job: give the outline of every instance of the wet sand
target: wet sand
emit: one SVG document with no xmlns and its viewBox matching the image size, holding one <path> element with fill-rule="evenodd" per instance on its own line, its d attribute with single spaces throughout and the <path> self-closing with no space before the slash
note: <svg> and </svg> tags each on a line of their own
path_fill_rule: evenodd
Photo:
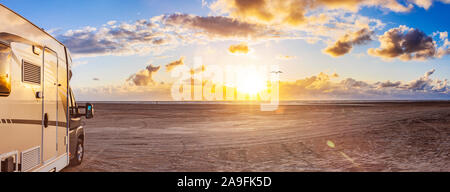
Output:
<svg viewBox="0 0 450 192">
<path fill-rule="evenodd" d="M 338 105 L 334 104 L 318 105 L 299 105 L 281 106 L 277 112 L 261 112 L 258 105 L 211 105 L 187 104 L 183 105 L 143 104 L 95 104 L 96 114 L 94 119 L 86 121 L 86 154 L 83 164 L 77 167 L 68 167 L 63 171 L 104 171 L 108 172 L 137 171 L 155 172 L 216 171 L 363 171 L 450 171 L 450 102 L 416 102 L 414 103 L 371 103 Z"/>
</svg>

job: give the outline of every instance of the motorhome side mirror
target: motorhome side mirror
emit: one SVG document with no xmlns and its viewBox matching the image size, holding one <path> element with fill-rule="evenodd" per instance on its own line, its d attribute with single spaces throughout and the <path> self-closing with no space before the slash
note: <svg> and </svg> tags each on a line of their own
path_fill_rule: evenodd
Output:
<svg viewBox="0 0 450 192">
<path fill-rule="evenodd" d="M 94 107 L 91 103 L 87 103 L 86 106 L 85 111 L 86 109 L 86 111 L 85 115 L 86 119 L 90 119 L 94 117 Z"/>
</svg>

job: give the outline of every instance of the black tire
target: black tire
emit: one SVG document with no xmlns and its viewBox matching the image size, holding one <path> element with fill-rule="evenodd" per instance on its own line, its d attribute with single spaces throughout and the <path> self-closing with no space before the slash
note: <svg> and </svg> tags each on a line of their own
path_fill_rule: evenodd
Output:
<svg viewBox="0 0 450 192">
<path fill-rule="evenodd" d="M 84 145 L 83 139 L 79 138 L 77 142 L 76 150 L 73 158 L 70 163 L 71 166 L 77 166 L 81 164 L 84 158 L 84 152 L 85 154 Z"/>
</svg>

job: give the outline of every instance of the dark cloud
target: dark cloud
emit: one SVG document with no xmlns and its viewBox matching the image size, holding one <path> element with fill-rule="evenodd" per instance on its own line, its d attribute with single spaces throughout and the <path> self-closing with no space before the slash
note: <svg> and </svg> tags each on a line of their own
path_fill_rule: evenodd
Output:
<svg viewBox="0 0 450 192">
<path fill-rule="evenodd" d="M 356 88 L 369 87 L 369 84 L 363 81 L 358 81 L 352 78 L 348 78 L 346 79 L 342 81 L 341 80 L 341 84 L 345 87 L 344 88 L 348 89 L 352 88 Z"/>
<path fill-rule="evenodd" d="M 220 16 L 205 16 L 205 17 L 186 14 L 173 14 L 169 15 L 165 15 L 163 20 L 166 25 L 176 26 L 193 30 L 197 30 L 200 34 L 204 34 L 210 37 L 218 37 L 251 38 L 262 38 L 277 37 L 279 34 L 279 32 L 270 29 L 263 25 L 251 24 L 246 22 L 242 22 L 228 17 Z"/>
<path fill-rule="evenodd" d="M 400 86 L 402 84 L 401 81 L 394 82 L 388 81 L 384 82 L 379 82 L 375 84 L 378 85 L 379 88 L 387 88 L 392 87 L 396 88 Z"/>
<path fill-rule="evenodd" d="M 179 66 L 184 65 L 184 61 L 185 57 L 181 57 L 179 60 L 175 61 L 172 62 L 166 65 L 166 69 L 168 73 L 169 72 L 173 70 L 175 68 Z"/>
<path fill-rule="evenodd" d="M 367 43 L 367 42 L 372 40 L 372 36 L 374 32 L 367 28 L 364 28 L 356 32 L 351 35 L 350 36 L 352 44 L 357 45 L 363 44 Z"/>
<path fill-rule="evenodd" d="M 132 82 L 134 85 L 139 86 L 144 86 L 153 85 L 154 83 L 153 77 L 154 73 L 156 73 L 160 70 L 160 66 L 157 67 L 150 65 L 146 67 L 146 69 L 140 71 L 135 74 L 134 74 L 127 79 L 127 81 Z"/>
<path fill-rule="evenodd" d="M 345 55 L 343 54 L 349 53 L 352 48 L 352 44 L 345 42 L 337 41 L 334 45 L 329 47 L 324 50 L 324 52 L 330 55 L 335 57 Z"/>
<path fill-rule="evenodd" d="M 156 39 L 152 41 L 153 44 L 160 45 L 167 43 L 167 40 L 163 39 Z"/>
<path fill-rule="evenodd" d="M 409 83 L 406 87 L 411 90 L 418 91 L 424 90 L 428 88 L 432 88 L 433 87 L 432 83 L 433 83 L 431 79 L 429 78 L 435 71 L 435 69 L 434 69 L 425 73 L 424 76 L 420 77 L 420 78 Z"/>
<path fill-rule="evenodd" d="M 415 80 L 405 84 L 399 85 L 398 88 L 407 90 L 415 92 L 434 93 L 449 94 L 450 92 L 450 86 L 449 88 L 447 79 L 442 80 L 436 79 L 432 79 L 431 77 L 436 71 L 437 70 L 433 69 L 429 71 L 428 71 L 421 77 Z"/>
<path fill-rule="evenodd" d="M 57 37 L 60 41 L 70 48 L 71 52 L 77 54 L 85 54 L 108 53 L 115 52 L 119 51 L 125 47 L 117 42 L 107 39 L 100 37 L 97 33 L 96 29 L 92 28 L 83 28 L 85 29 L 74 31 L 70 31 L 63 35 Z"/>
<path fill-rule="evenodd" d="M 332 56 L 336 57 L 341 56 L 350 52 L 352 49 L 354 45 L 359 45 L 364 44 L 372 40 L 372 36 L 374 32 L 367 28 L 365 28 L 353 33 L 347 34 L 338 39 L 338 41 L 333 44 L 325 49 L 324 52 Z"/>
<path fill-rule="evenodd" d="M 369 49 L 368 52 L 371 55 L 389 59 L 394 58 L 399 58 L 404 61 L 413 60 L 424 60 L 436 57 L 436 47 L 432 37 L 428 36 L 423 32 L 418 29 L 412 29 L 405 26 L 400 26 L 400 27 L 391 29 L 378 38 L 381 44 L 380 48 L 374 49 Z"/>
<path fill-rule="evenodd" d="M 144 50 L 141 46 L 152 47 L 152 45 L 160 45 L 166 43 L 165 37 L 169 35 L 156 32 L 152 29 L 156 28 L 156 25 L 149 21 L 145 20 L 139 20 L 132 24 L 125 23 L 118 25 L 108 25 L 99 29 L 91 27 L 87 27 L 77 30 L 70 30 L 63 34 L 56 36 L 56 38 L 66 45 L 75 55 L 111 55 L 134 54 Z"/>
</svg>

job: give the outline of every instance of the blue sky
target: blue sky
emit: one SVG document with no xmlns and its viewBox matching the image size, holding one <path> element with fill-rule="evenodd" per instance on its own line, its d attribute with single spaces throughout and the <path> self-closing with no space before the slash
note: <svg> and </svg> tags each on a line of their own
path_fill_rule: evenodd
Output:
<svg viewBox="0 0 450 192">
<path fill-rule="evenodd" d="M 93 26 L 100 26 L 111 20 L 126 21 L 134 21 L 139 19 L 148 18 L 158 15 L 169 13 L 178 12 L 200 13 L 207 14 L 209 9 L 203 9 L 201 5 L 201 0 L 186 1 L 180 0 L 175 1 L 153 0 L 91 0 L 64 0 L 66 1 L 54 0 L 37 1 L 29 0 L 2 0 L 1 3 L 19 13 L 31 21 L 40 26 L 46 27 L 48 29 L 60 28 L 65 29 L 71 29 L 81 27 L 88 25 Z"/>
<path fill-rule="evenodd" d="M 439 88 L 449 86 L 443 83 L 450 77 L 450 57 L 446 54 L 437 56 L 439 48 L 445 51 L 445 35 L 441 36 L 437 32 L 447 32 L 450 28 L 450 5 L 440 1 L 425 0 L 430 6 L 402 0 L 395 6 L 383 2 L 371 3 L 330 5 L 325 3 L 317 5 L 317 11 L 310 8 L 305 16 L 325 16 L 329 18 L 321 25 L 319 20 L 300 20 L 300 18 L 290 18 L 302 24 L 285 23 L 290 12 L 287 8 L 278 10 L 266 8 L 274 5 L 260 3 L 261 9 L 252 9 L 252 7 L 238 7 L 239 0 L 212 0 L 203 2 L 199 0 L 185 1 L 131 0 L 70 0 L 66 1 L 54 0 L 39 1 L 25 0 L 0 0 L 0 2 L 51 33 L 67 45 L 73 51 L 77 65 L 73 69 L 75 75 L 71 82 L 78 92 L 76 96 L 83 100 L 90 100 L 104 96 L 105 100 L 171 100 L 166 87 L 175 81 L 164 66 L 184 57 L 184 64 L 188 66 L 192 65 L 195 57 L 201 56 L 205 65 L 245 65 L 249 64 L 262 65 L 278 64 L 283 72 L 281 80 L 294 87 L 294 82 L 314 77 L 318 79 L 320 73 L 328 74 L 327 82 L 317 82 L 297 88 L 289 94 L 289 99 L 334 98 L 352 99 L 361 98 L 381 99 L 386 98 L 431 98 L 450 99 L 448 90 Z M 401 24 L 409 28 L 403 31 L 406 40 L 408 32 L 421 35 L 420 30 L 427 36 L 435 41 L 433 47 L 434 54 L 423 57 L 418 51 L 428 51 L 432 49 L 407 52 L 413 59 L 405 59 L 401 55 L 390 58 L 386 55 L 369 53 L 369 49 L 382 49 L 380 39 L 386 31 L 398 28 Z M 240 23 L 239 27 L 249 25 L 257 28 L 246 36 L 231 35 L 222 33 L 228 27 L 234 27 L 229 23 L 223 24 L 223 29 L 208 22 L 200 23 L 208 19 L 217 19 L 219 23 L 231 19 Z M 133 25 L 132 29 L 136 31 L 137 21 L 142 19 L 159 24 L 137 32 L 126 27 L 127 32 L 136 32 L 133 37 L 113 36 L 125 25 Z M 337 56 L 324 52 L 325 48 L 332 48 L 340 40 L 352 47 L 343 54 Z M 229 53 L 228 47 L 244 42 L 251 52 L 240 55 Z M 254 35 L 269 28 L 288 34 L 279 38 L 270 38 Z M 107 39 L 120 47 L 111 49 L 100 44 L 106 39 L 101 39 L 102 28 L 109 31 L 104 33 L 112 36 Z M 357 31 L 366 28 L 371 32 L 363 43 L 356 42 Z M 87 35 L 99 44 L 80 46 L 78 39 Z M 348 87 L 348 78 L 366 83 L 366 87 Z M 394 82 L 402 81 L 399 85 L 385 90 L 380 85 L 387 81 Z M 140 35 L 152 32 L 152 41 L 135 40 Z M 99 52 L 86 53 L 82 48 L 100 46 L 94 50 L 106 49 Z M 144 85 L 136 84 L 144 71 L 147 78 Z M 425 82 L 420 90 L 413 88 L 413 84 L 421 80 Z M 159 70 L 153 72 L 145 70 L 150 64 L 155 67 L 160 66 Z M 423 79 L 425 73 L 434 69 L 432 75 Z M 151 43 L 155 40 L 166 40 L 161 44 Z M 279 56 L 288 56 L 291 59 L 281 60 Z M 341 27 L 331 27 L 337 23 L 342 23 Z M 155 18 L 164 14 L 167 18 Z M 148 90 L 136 93 L 132 90 Z M 112 25 L 106 24 L 111 21 L 117 21 Z M 121 40 L 134 42 L 128 44 Z M 290 0 L 285 2 L 294 2 L 298 0 Z M 262 17 L 269 14 L 273 17 Z M 191 16 L 183 15 L 178 13 L 185 13 Z"/>
</svg>

